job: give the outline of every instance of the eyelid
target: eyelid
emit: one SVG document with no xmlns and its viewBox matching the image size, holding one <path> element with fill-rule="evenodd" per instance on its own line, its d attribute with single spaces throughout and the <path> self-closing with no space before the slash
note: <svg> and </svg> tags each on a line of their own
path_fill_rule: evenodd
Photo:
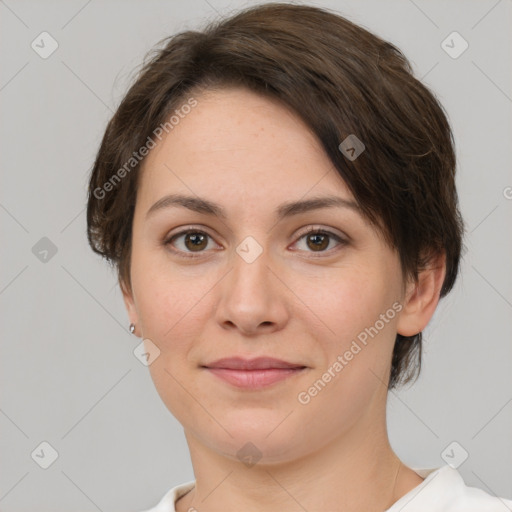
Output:
<svg viewBox="0 0 512 512">
<path fill-rule="evenodd" d="M 294 245 L 308 235 L 317 233 L 326 235 L 333 239 L 338 243 L 337 247 L 322 251 L 303 251 L 310 253 L 314 257 L 320 257 L 330 255 L 338 250 L 342 246 L 348 245 L 350 238 L 346 235 L 339 234 L 331 230 L 334 228 L 326 228 L 319 225 L 311 225 L 294 235 Z M 216 243 L 214 237 L 210 234 L 206 228 L 194 226 L 185 226 L 175 233 L 164 237 L 163 246 L 172 246 L 171 242 L 175 239 L 190 233 L 200 233 L 204 234 Z M 192 258 L 201 257 L 201 254 L 205 254 L 209 251 L 198 251 L 197 253 L 184 251 L 170 248 L 173 253 L 186 258 Z"/>
<path fill-rule="evenodd" d="M 334 228 L 326 228 L 316 225 L 312 225 L 305 229 L 295 236 L 296 239 L 294 243 L 295 244 L 302 240 L 305 237 L 310 234 L 317 234 L 315 233 L 326 235 L 337 242 L 337 246 L 323 251 L 304 251 L 311 255 L 307 257 L 319 258 L 331 256 L 341 248 L 349 244 L 349 237 L 345 235 L 342 235 L 332 230 Z"/>
<path fill-rule="evenodd" d="M 328 227 L 324 227 L 320 225 L 310 225 L 302 231 L 298 231 L 300 232 L 294 237 L 301 238 L 308 234 L 312 233 L 316 233 L 318 232 L 328 234 L 338 238 L 343 241 L 348 243 L 349 237 L 342 232 L 336 231 L 332 228 Z"/>
<path fill-rule="evenodd" d="M 171 245 L 171 252 L 180 256 L 187 258 L 193 258 L 200 257 L 201 253 L 206 254 L 206 251 L 198 251 L 197 253 L 191 252 L 184 251 L 173 248 L 171 242 L 175 239 L 185 235 L 189 233 L 200 233 L 204 234 L 216 243 L 214 237 L 209 233 L 207 229 L 201 226 L 200 227 L 194 226 L 182 226 L 180 230 L 175 233 L 165 236 L 162 243 L 166 247 Z M 197 254 L 197 256 L 193 255 Z"/>
</svg>

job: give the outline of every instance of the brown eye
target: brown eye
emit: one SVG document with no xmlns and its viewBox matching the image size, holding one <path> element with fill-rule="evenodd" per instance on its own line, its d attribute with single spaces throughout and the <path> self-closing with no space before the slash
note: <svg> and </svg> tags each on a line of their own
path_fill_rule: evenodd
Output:
<svg viewBox="0 0 512 512">
<path fill-rule="evenodd" d="M 186 233 L 184 241 L 185 246 L 193 251 L 204 249 L 207 245 L 207 235 L 201 233 L 194 232 L 190 233 Z"/>
<path fill-rule="evenodd" d="M 204 249 L 208 246 L 208 242 L 210 237 L 207 233 L 196 230 L 187 230 L 176 234 L 166 241 L 165 240 L 165 245 L 170 245 L 174 247 L 178 245 L 177 249 L 171 249 L 175 252 L 180 253 L 187 257 L 187 253 L 200 252 L 204 252 Z M 175 242 L 180 239 L 182 239 L 181 243 L 181 247 Z"/>
<path fill-rule="evenodd" d="M 347 244 L 347 242 L 337 235 L 328 231 L 317 229 L 313 229 L 300 236 L 299 241 L 305 240 L 306 250 L 308 252 L 315 252 L 319 253 L 326 252 L 330 252 L 330 249 L 326 250 L 331 244 L 332 239 L 336 242 L 339 247 Z"/>
<path fill-rule="evenodd" d="M 209 240 L 212 239 L 210 235 L 202 231 L 195 229 L 188 229 L 176 234 L 164 241 L 164 245 L 171 246 L 172 252 L 184 257 L 194 257 L 193 253 L 198 253 L 207 252 L 208 244 Z M 337 249 L 335 248 L 329 248 L 333 239 L 339 247 L 347 244 L 347 242 L 339 236 L 329 231 L 317 229 L 311 229 L 300 237 L 299 241 L 305 240 L 306 249 L 301 249 L 307 252 L 322 253 L 329 253 Z"/>
<path fill-rule="evenodd" d="M 327 235 L 320 233 L 315 233 L 313 234 L 308 234 L 307 239 L 308 247 L 312 248 L 316 251 L 317 250 L 323 250 L 327 248 L 329 244 L 329 240 Z"/>
</svg>

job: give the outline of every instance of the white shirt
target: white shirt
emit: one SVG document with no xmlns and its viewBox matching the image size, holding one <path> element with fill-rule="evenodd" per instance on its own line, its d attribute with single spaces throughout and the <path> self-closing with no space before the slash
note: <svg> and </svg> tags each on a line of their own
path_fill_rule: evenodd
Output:
<svg viewBox="0 0 512 512">
<path fill-rule="evenodd" d="M 512 500 L 492 496 L 479 488 L 467 486 L 458 471 L 447 464 L 446 466 L 440 468 L 426 469 L 412 469 L 425 480 L 402 497 L 384 512 L 512 512 Z M 175 512 L 175 502 L 194 487 L 195 482 L 191 481 L 175 487 L 168 491 L 156 506 L 143 512 Z"/>
</svg>

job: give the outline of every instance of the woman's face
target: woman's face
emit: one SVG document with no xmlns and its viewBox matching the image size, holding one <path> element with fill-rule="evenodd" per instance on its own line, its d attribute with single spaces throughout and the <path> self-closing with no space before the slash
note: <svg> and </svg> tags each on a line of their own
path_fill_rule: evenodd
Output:
<svg viewBox="0 0 512 512">
<path fill-rule="evenodd" d="M 133 292 L 124 294 L 127 308 L 148 351 L 158 355 L 148 368 L 163 402 L 183 426 L 188 437 L 223 455 L 234 458 L 254 449 L 268 462 L 286 461 L 302 456 L 338 439 L 381 434 L 385 428 L 385 402 L 391 358 L 403 296 L 403 282 L 398 256 L 360 214 L 351 194 L 314 137 L 297 117 L 281 106 L 243 89 L 227 89 L 195 97 L 198 103 L 146 157 L 139 187 L 133 226 L 131 275 Z M 296 369 L 252 370 L 211 370 L 215 360 L 230 358 L 273 358 L 290 363 Z M 340 204 L 322 208 L 288 207 L 290 203 L 337 197 Z M 185 204 L 171 203 L 152 209 L 154 204 L 171 194 L 191 197 Z M 216 205 L 216 215 L 197 205 L 200 199 Z M 316 235 L 306 234 L 311 227 L 322 232 Z"/>
</svg>

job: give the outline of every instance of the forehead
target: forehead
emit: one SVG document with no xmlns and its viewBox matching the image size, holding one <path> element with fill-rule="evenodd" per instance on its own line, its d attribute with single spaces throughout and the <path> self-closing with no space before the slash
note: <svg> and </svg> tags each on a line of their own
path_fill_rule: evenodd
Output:
<svg viewBox="0 0 512 512">
<path fill-rule="evenodd" d="M 257 202 L 263 205 L 271 201 L 280 202 L 303 197 L 309 194 L 317 195 L 322 193 L 337 194 L 349 199 L 354 199 L 323 149 L 319 140 L 296 114 L 276 100 L 259 95 L 243 88 L 227 88 L 183 97 L 183 105 L 192 97 L 197 101 L 197 105 L 179 120 L 148 155 L 143 164 L 140 188 L 141 199 L 154 202 L 165 193 L 180 191 L 214 198 L 218 201 L 245 201 L 247 205 Z"/>
</svg>

